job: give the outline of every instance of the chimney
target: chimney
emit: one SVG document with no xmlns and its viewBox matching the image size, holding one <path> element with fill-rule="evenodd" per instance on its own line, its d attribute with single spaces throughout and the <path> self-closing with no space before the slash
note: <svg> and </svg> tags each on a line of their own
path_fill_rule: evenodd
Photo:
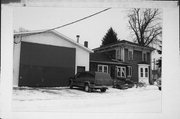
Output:
<svg viewBox="0 0 180 119">
<path fill-rule="evenodd" d="M 88 41 L 84 41 L 84 46 L 88 48 Z"/>
<path fill-rule="evenodd" d="M 79 39 L 80 35 L 76 35 L 77 39 L 77 43 L 79 43 Z"/>
</svg>

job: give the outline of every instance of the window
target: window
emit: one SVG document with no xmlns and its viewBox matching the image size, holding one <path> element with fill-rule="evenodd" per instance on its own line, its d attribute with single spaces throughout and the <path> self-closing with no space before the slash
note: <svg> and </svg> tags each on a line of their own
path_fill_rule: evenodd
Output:
<svg viewBox="0 0 180 119">
<path fill-rule="evenodd" d="M 85 70 L 85 66 L 77 66 L 77 72 L 84 72 Z"/>
<path fill-rule="evenodd" d="M 102 72 L 102 65 L 98 65 L 98 72 Z"/>
<path fill-rule="evenodd" d="M 132 68 L 133 67 L 129 66 L 127 68 L 127 76 L 130 77 L 132 76 Z"/>
<path fill-rule="evenodd" d="M 101 72 L 108 73 L 108 66 L 106 65 L 98 65 L 98 72 Z"/>
<path fill-rule="evenodd" d="M 145 77 L 148 77 L 148 68 L 145 68 Z"/>
<path fill-rule="evenodd" d="M 117 67 L 117 77 L 127 78 L 126 77 L 126 67 L 118 66 Z"/>
<path fill-rule="evenodd" d="M 121 59 L 120 54 L 121 56 L 121 49 L 117 49 L 116 52 L 116 59 Z"/>
<path fill-rule="evenodd" d="M 119 48 L 117 49 L 116 50 L 116 59 L 124 61 L 124 48 Z"/>
<path fill-rule="evenodd" d="M 134 50 L 130 49 L 128 51 L 128 60 L 133 60 L 133 51 Z"/>
<path fill-rule="evenodd" d="M 121 77 L 121 67 L 117 67 L 117 77 Z"/>
<path fill-rule="evenodd" d="M 147 61 L 147 54 L 148 53 L 144 52 L 142 54 L 142 61 Z"/>
<path fill-rule="evenodd" d="M 108 73 L 108 69 L 107 66 L 104 66 L 104 72 L 107 73 Z"/>
<path fill-rule="evenodd" d="M 143 76 L 143 68 L 140 68 L 140 72 L 142 74 L 140 74 L 142 78 Z"/>
<path fill-rule="evenodd" d="M 121 77 L 126 77 L 126 69 L 127 68 L 123 67 L 121 69 Z"/>
<path fill-rule="evenodd" d="M 117 77 L 121 77 L 121 68 L 119 67 L 117 67 Z"/>
</svg>

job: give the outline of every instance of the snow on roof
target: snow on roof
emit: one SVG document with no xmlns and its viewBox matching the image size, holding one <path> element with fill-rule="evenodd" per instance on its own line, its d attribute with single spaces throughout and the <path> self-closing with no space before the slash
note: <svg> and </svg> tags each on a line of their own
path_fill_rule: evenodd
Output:
<svg viewBox="0 0 180 119">
<path fill-rule="evenodd" d="M 63 34 L 58 32 L 55 30 L 35 30 L 31 31 L 27 31 L 19 32 L 15 32 L 14 35 L 19 35 L 34 34 L 38 34 L 42 33 L 49 32 L 53 33 L 67 41 L 74 44 L 75 45 L 87 51 L 92 53 L 93 51 L 90 49 L 76 42 L 72 39 L 68 37 Z"/>
</svg>

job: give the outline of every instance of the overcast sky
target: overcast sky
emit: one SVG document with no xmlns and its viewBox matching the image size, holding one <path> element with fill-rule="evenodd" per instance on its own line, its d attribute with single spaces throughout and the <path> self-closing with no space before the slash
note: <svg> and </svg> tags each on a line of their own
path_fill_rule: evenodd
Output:
<svg viewBox="0 0 180 119">
<path fill-rule="evenodd" d="M 128 28 L 128 21 L 127 17 L 128 9 L 117 8 L 113 8 L 94 16 L 89 18 L 71 25 L 58 29 L 56 30 L 59 32 L 74 40 L 76 40 L 76 35 L 80 35 L 80 43 L 83 44 L 85 40 L 89 42 L 89 48 L 95 48 L 100 46 L 102 41 L 101 41 L 103 37 L 106 33 L 109 28 L 112 27 L 115 31 L 116 32 L 119 39 L 121 39 L 132 40 L 130 36 L 130 31 Z M 47 8 L 34 7 L 24 8 L 20 8 L 16 7 L 18 8 L 14 8 L 14 29 L 16 30 L 20 28 L 18 27 L 22 27 L 28 30 L 37 30 L 53 28 L 59 26 L 69 23 L 82 18 L 90 15 L 105 9 L 107 8 Z"/>
</svg>

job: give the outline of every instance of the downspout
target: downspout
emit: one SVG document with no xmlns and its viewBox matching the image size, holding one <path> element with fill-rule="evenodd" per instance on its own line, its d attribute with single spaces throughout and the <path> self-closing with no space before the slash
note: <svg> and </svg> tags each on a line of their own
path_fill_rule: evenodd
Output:
<svg viewBox="0 0 180 119">
<path fill-rule="evenodd" d="M 149 84 L 152 85 L 154 84 L 152 76 L 152 51 L 150 51 L 150 62 L 149 75 Z"/>
</svg>

